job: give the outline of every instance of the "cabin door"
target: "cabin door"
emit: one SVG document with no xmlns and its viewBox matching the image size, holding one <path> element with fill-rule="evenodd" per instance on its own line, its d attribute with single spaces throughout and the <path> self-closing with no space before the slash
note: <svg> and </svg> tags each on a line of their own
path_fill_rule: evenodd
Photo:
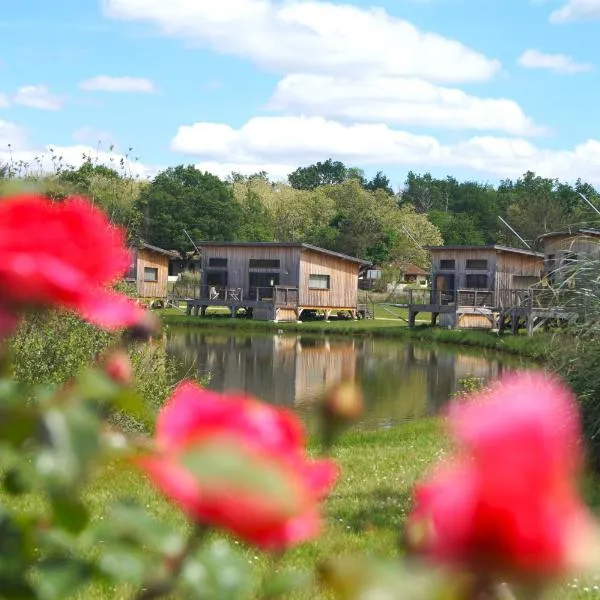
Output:
<svg viewBox="0 0 600 600">
<path fill-rule="evenodd" d="M 438 274 L 436 277 L 435 284 L 436 297 L 433 303 L 448 304 L 454 301 L 455 283 L 455 274 Z"/>
<path fill-rule="evenodd" d="M 279 285 L 279 273 L 259 272 L 249 272 L 250 298 L 254 300 L 268 300 L 273 298 L 273 287 Z"/>
</svg>

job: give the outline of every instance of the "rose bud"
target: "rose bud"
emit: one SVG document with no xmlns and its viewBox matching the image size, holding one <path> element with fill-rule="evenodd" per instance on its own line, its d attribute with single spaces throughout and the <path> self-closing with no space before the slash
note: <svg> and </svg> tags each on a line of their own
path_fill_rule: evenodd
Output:
<svg viewBox="0 0 600 600">
<path fill-rule="evenodd" d="M 325 415 L 330 418 L 342 422 L 351 422 L 359 418 L 363 411 L 364 407 L 364 400 L 362 391 L 353 381 L 344 381 L 334 386 L 327 394 L 325 398 L 324 407 Z"/>
<path fill-rule="evenodd" d="M 114 381 L 122 385 L 128 385 L 131 383 L 133 376 L 133 371 L 131 362 L 127 353 L 121 350 L 110 352 L 104 359 L 104 369 L 108 376 Z"/>
</svg>

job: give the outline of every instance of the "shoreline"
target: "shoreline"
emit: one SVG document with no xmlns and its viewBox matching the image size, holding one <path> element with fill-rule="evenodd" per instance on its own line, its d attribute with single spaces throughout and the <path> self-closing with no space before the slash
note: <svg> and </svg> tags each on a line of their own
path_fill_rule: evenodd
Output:
<svg viewBox="0 0 600 600">
<path fill-rule="evenodd" d="M 276 323 L 269 321 L 254 321 L 249 319 L 220 316 L 196 317 L 167 311 L 157 312 L 162 323 L 168 326 L 204 329 L 225 329 L 233 332 L 240 331 L 303 333 L 314 335 L 329 335 L 383 338 L 387 339 L 410 340 L 497 351 L 503 353 L 522 356 L 536 360 L 543 360 L 547 354 L 552 334 L 541 333 L 533 336 L 505 334 L 501 336 L 496 333 L 478 330 L 450 330 L 423 325 L 410 329 L 402 323 L 394 324 L 394 320 L 384 319 L 353 321 L 311 321 L 296 323 Z"/>
</svg>

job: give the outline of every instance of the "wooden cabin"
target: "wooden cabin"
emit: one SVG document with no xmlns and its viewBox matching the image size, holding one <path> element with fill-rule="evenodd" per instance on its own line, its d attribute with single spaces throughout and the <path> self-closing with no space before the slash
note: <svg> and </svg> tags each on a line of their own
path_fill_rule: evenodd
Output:
<svg viewBox="0 0 600 600">
<path fill-rule="evenodd" d="M 409 290 L 409 322 L 413 327 L 416 315 L 420 312 L 432 313 L 432 323 L 436 323 L 439 315 L 440 325 L 448 327 L 489 329 L 496 325 L 498 314 L 506 307 L 512 305 L 519 294 L 540 283 L 544 264 L 544 255 L 537 252 L 498 245 L 478 246 L 430 246 L 425 248 L 431 252 L 432 269 L 431 276 L 432 290 Z"/>
<path fill-rule="evenodd" d="M 411 263 L 403 263 L 400 265 L 401 283 L 406 284 L 415 284 L 423 286 L 427 285 L 429 273 L 423 269 Z"/>
<path fill-rule="evenodd" d="M 300 319 L 304 311 L 323 311 L 327 319 L 333 313 L 347 313 L 355 317 L 358 311 L 358 282 L 359 268 L 369 262 L 354 257 L 302 243 L 256 242 L 201 242 L 197 244 L 202 254 L 202 280 L 200 285 L 176 285 L 175 295 L 186 300 L 189 313 L 205 312 L 207 306 L 227 306 L 234 316 L 238 309 L 243 308 L 256 319 L 282 321 L 294 321 Z"/>
<path fill-rule="evenodd" d="M 541 248 L 544 255 L 544 273 L 549 284 L 559 286 L 565 283 L 571 283 L 576 284 L 577 277 L 575 275 L 578 265 L 585 267 L 585 260 L 600 261 L 600 230 L 579 228 L 548 233 L 538 237 L 537 242 Z"/>
<path fill-rule="evenodd" d="M 140 243 L 131 248 L 132 256 L 132 262 L 124 280 L 135 285 L 136 292 L 139 298 L 156 302 L 164 301 L 167 297 L 168 289 L 168 281 L 169 261 L 179 257 L 178 253 L 153 246 L 144 242 Z"/>
</svg>

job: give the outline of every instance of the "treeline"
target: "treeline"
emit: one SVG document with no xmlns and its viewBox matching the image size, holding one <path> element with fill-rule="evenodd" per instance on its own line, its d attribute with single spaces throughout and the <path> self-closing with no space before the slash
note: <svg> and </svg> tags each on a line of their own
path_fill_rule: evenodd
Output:
<svg viewBox="0 0 600 600">
<path fill-rule="evenodd" d="M 301 241 L 367 259 L 380 264 L 403 260 L 426 267 L 428 254 L 421 247 L 430 244 L 471 244 L 502 243 L 517 246 L 523 245 L 497 218 L 502 217 L 531 244 L 540 234 L 570 225 L 598 225 L 598 216 L 578 195 L 583 194 L 594 204 L 598 195 L 592 186 L 579 180 L 573 185 L 527 173 L 515 181 L 505 180 L 498 186 L 469 181 L 461 182 L 452 177 L 437 179 L 428 174 L 420 175 L 410 172 L 402 189 L 394 190 L 388 177 L 381 171 L 368 180 L 362 171 L 331 159 L 298 169 L 288 175 L 288 183 L 273 182 L 264 171 L 247 177 L 234 172 L 225 180 L 186 165 L 167 168 L 148 182 L 136 180 L 122 169 L 108 168 L 89 159 L 79 168 L 61 167 L 52 174 L 39 177 L 0 169 L 0 183 L 4 189 L 17 185 L 34 183 L 58 200 L 70 193 L 85 194 L 105 210 L 114 222 L 125 227 L 133 241 L 139 238 L 161 247 L 187 252 L 193 249 L 186 232 L 196 240 L 256 241 Z"/>
</svg>

